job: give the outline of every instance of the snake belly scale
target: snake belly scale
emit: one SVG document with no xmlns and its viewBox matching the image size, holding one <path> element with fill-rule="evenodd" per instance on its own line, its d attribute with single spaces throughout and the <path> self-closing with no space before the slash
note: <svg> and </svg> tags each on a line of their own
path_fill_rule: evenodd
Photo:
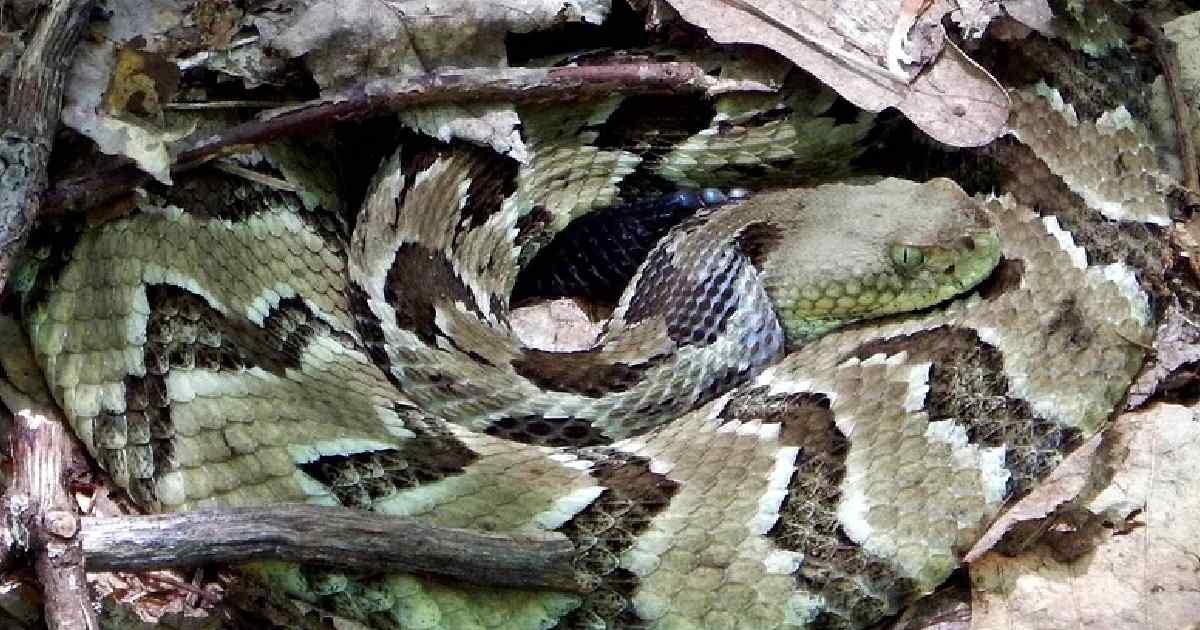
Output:
<svg viewBox="0 0 1200 630">
<path fill-rule="evenodd" d="M 592 145 L 545 144 L 525 167 L 465 146 L 411 143 L 384 162 L 348 235 L 280 193 L 252 192 L 253 210 L 224 214 L 149 197 L 129 216 L 80 230 L 70 245 L 43 248 L 26 306 L 26 322 L 39 362 L 74 429 L 103 467 L 140 503 L 158 510 L 295 501 L 353 505 L 463 528 L 561 530 L 575 543 L 583 595 L 476 588 L 414 575 L 352 576 L 266 562 L 251 568 L 298 597 L 383 628 L 861 627 L 939 585 L 1006 501 L 1031 487 L 1070 447 L 1102 426 L 1140 366 L 1154 318 L 1135 274 L 1117 263 L 1094 266 L 1057 222 L 1009 199 L 973 200 L 946 179 L 920 183 L 894 180 L 773 191 L 701 211 L 676 228 L 650 253 L 594 350 L 564 355 L 521 347 L 509 330 L 507 300 L 537 227 L 555 231 L 570 218 L 611 201 L 629 156 L 603 163 Z M 971 396 L 971 367 L 989 374 L 985 395 L 1005 401 L 1001 412 L 955 405 L 947 374 Z M 983 296 L 964 294 L 990 273 L 1002 255 L 1010 279 Z M 837 328 L 858 319 L 918 310 L 916 314 Z"/>
</svg>

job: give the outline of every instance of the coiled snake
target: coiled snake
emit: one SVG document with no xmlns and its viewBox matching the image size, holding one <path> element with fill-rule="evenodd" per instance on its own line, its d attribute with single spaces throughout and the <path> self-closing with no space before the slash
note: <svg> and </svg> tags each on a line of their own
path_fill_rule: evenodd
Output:
<svg viewBox="0 0 1200 630">
<path fill-rule="evenodd" d="M 617 201 L 626 177 L 649 175 L 704 186 L 703 172 L 722 173 L 723 152 L 781 147 L 777 136 L 764 142 L 701 131 L 667 151 L 634 153 L 598 142 L 592 128 L 617 108 L 616 101 L 564 121 L 542 109 L 522 112 L 533 158 L 525 167 L 466 146 L 407 142 L 380 167 L 350 235 L 285 195 L 229 182 L 192 205 L 151 196 L 130 216 L 83 230 L 39 251 L 26 301 L 26 322 L 39 362 L 80 439 L 135 500 L 156 510 L 293 501 L 352 504 L 455 526 L 511 531 L 532 528 L 562 531 L 574 542 L 586 596 L 468 587 L 416 576 L 343 576 L 291 566 L 257 567 L 294 594 L 381 627 L 636 627 L 689 628 L 854 627 L 869 624 L 940 584 L 1007 501 L 1028 491 L 1069 449 L 1104 425 L 1140 367 L 1155 322 L 1138 270 L 1115 258 L 1096 265 L 1049 209 L 1040 215 L 1011 198 L 972 199 L 947 180 L 842 184 L 768 192 L 700 211 L 672 231 L 641 266 L 596 349 L 566 354 L 523 348 L 509 332 L 507 301 L 520 263 L 573 216 Z M 1117 220 L 1157 223 L 1164 214 L 1104 214 L 1081 203 L 1062 214 L 1077 234 L 1096 235 Z M 1051 128 L 1059 114 L 1045 98 L 1021 100 L 1027 129 Z M 1053 152 L 1024 135 L 1015 149 L 1034 161 Z M 1002 272 L 983 295 L 964 293 L 988 275 L 1002 254 Z M 830 330 L 857 318 L 919 309 L 920 313 Z"/>
</svg>

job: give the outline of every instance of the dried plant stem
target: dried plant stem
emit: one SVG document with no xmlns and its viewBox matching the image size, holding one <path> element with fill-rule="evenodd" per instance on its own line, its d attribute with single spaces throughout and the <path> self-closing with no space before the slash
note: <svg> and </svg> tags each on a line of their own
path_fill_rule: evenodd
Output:
<svg viewBox="0 0 1200 630">
<path fill-rule="evenodd" d="M 233 127 L 178 154 L 171 174 L 183 173 L 218 157 L 244 152 L 260 144 L 290 136 L 325 129 L 336 123 L 363 119 L 422 105 L 491 102 L 521 103 L 582 100 L 608 97 L 614 94 L 693 93 L 727 90 L 767 90 L 765 85 L 741 82 L 732 85 L 709 76 L 696 64 L 679 62 L 655 63 L 646 62 L 552 68 L 481 68 L 448 70 L 415 76 L 371 81 L 335 95 L 262 113 L 257 119 Z M 58 183 L 43 199 L 47 212 L 87 209 L 113 199 L 148 181 L 150 177 L 128 160 L 113 167 Z"/>
</svg>

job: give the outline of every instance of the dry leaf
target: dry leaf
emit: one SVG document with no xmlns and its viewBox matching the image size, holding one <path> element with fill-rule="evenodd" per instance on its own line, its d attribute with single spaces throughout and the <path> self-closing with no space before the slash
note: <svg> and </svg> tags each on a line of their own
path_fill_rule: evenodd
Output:
<svg viewBox="0 0 1200 630">
<path fill-rule="evenodd" d="M 981 36 L 991 21 L 1003 13 L 999 0 L 958 0 L 958 10 L 950 13 L 950 18 L 962 28 L 967 38 L 977 38 Z"/>
<path fill-rule="evenodd" d="M 882 630 L 969 630 L 971 612 L 970 607 L 970 594 L 965 584 L 956 583 L 919 600 L 905 609 L 894 623 L 884 626 Z"/>
<path fill-rule="evenodd" d="M 1163 390 L 1177 389 L 1176 384 L 1171 382 L 1178 369 L 1188 364 L 1195 364 L 1200 361 L 1200 324 L 1193 319 L 1195 315 L 1187 312 L 1178 304 L 1171 304 L 1167 308 L 1163 321 L 1156 333 L 1154 344 L 1155 351 L 1146 369 L 1144 369 L 1137 382 L 1131 387 L 1127 408 L 1135 408 L 1143 404 L 1152 396 Z"/>
<path fill-rule="evenodd" d="M 683 19 L 707 30 L 712 39 L 722 43 L 753 43 L 771 48 L 818 77 L 860 108 L 876 111 L 895 106 L 933 138 L 954 146 L 980 146 L 1002 134 L 1008 115 L 1008 96 L 991 76 L 956 50 L 942 50 L 945 37 L 939 21 L 951 9 L 946 2 L 938 2 L 914 19 L 916 3 L 908 7 L 908 19 L 901 14 L 901 3 L 872 3 L 856 2 L 802 3 L 774 0 L 670 0 Z M 897 24 L 906 36 L 897 40 Z"/>
<path fill-rule="evenodd" d="M 1053 13 L 1046 0 L 957 0 L 958 9 L 950 12 L 950 18 L 962 28 L 967 38 L 976 38 L 981 36 L 994 19 L 1005 14 L 1028 27 L 1047 35 L 1053 35 Z"/>
<path fill-rule="evenodd" d="M 372 79 L 427 72 L 441 67 L 506 67 L 506 35 L 548 28 L 566 22 L 585 21 L 598 24 L 609 13 L 609 0 L 516 0 L 482 3 L 469 0 L 430 0 L 381 2 L 377 0 L 317 0 L 277 31 L 264 37 L 264 44 L 288 57 L 302 57 L 318 85 L 327 93 L 350 84 Z M 400 115 L 403 123 L 444 141 L 459 138 L 482 144 L 524 163 L 529 156 L 517 130 L 519 120 L 511 105 L 480 104 L 471 106 L 436 106 L 409 109 Z"/>
<path fill-rule="evenodd" d="M 528 151 L 518 131 L 520 120 L 514 108 L 507 104 L 496 105 L 480 103 L 468 105 L 448 105 L 412 108 L 398 114 L 399 120 L 405 125 L 446 142 L 456 138 L 468 140 L 489 146 L 497 152 L 524 163 L 529 159 Z"/>
<path fill-rule="evenodd" d="M 514 332 L 523 343 L 529 347 L 560 352 L 583 350 L 591 348 L 603 330 L 602 322 L 591 319 L 575 301 L 568 299 L 559 299 L 530 306 L 514 309 L 510 314 L 510 322 Z"/>
<path fill-rule="evenodd" d="M 259 44 L 259 37 L 253 36 L 232 43 L 230 47 L 219 50 L 204 51 L 179 61 L 180 68 L 186 70 L 195 67 L 202 67 L 224 75 L 241 78 L 246 88 L 251 89 L 264 85 L 283 85 L 286 81 L 286 72 L 288 68 L 284 60 L 270 54 Z M 260 16 L 255 16 L 247 25 L 253 23 Z"/>
<path fill-rule="evenodd" d="M 1048 36 L 1053 36 L 1055 32 L 1053 25 L 1053 12 L 1046 0 L 1004 0 L 1001 4 L 1010 17 L 1030 28 Z"/>
<path fill-rule="evenodd" d="M 955 146 L 977 146 L 988 143 L 1003 131 L 1008 117 L 1009 100 L 1007 95 L 991 76 L 949 41 L 940 58 L 913 82 L 902 101 L 896 105 L 913 123 L 937 140 Z"/>
<path fill-rule="evenodd" d="M 113 16 L 99 27 L 102 35 L 94 40 L 85 38 L 80 45 L 73 62 L 64 92 L 62 122 L 96 142 L 102 153 L 130 157 L 142 169 L 164 183 L 170 183 L 170 145 L 190 133 L 191 128 L 179 129 L 162 128 L 157 120 L 118 118 L 105 107 L 105 95 L 113 84 L 113 76 L 117 66 L 117 51 L 120 45 L 141 37 L 143 50 L 153 52 L 164 46 L 173 45 L 166 34 L 186 23 L 188 3 L 174 0 L 111 0 L 107 5 Z M 158 89 L 142 80 L 140 88 L 129 92 L 159 95 Z M 133 85 L 118 80 L 118 85 Z M 134 73 L 139 78 L 147 75 Z"/>
<path fill-rule="evenodd" d="M 505 38 L 509 33 L 520 33 L 549 28 L 570 21 L 601 22 L 607 14 L 610 3 L 606 0 L 512 0 L 482 3 L 471 0 L 393 0 L 389 2 L 374 0 L 317 0 L 296 15 L 276 33 L 264 33 L 264 43 L 288 57 L 302 57 L 317 83 L 325 92 L 371 79 L 426 72 L 442 67 L 507 66 Z"/>
<path fill-rule="evenodd" d="M 1200 460 L 1200 424 L 1191 408 L 1163 404 L 1143 412 L 1127 414 L 1118 419 L 1110 434 L 1128 449 L 1128 455 L 1109 485 L 1086 506 L 1092 513 L 1125 515 L 1140 509 L 1138 528 L 1110 530 L 1099 546 L 1072 563 L 1057 562 L 1043 546 L 1011 559 L 992 552 L 970 566 L 973 589 L 973 627 L 982 630 L 1103 628 L 1107 630 L 1148 630 L 1185 628 L 1200 618 L 1200 558 L 1197 554 L 1197 542 L 1200 538 L 1200 471 L 1194 463 Z"/>
<path fill-rule="evenodd" d="M 103 153 L 128 156 L 143 170 L 162 182 L 170 184 L 171 157 L 168 148 L 169 143 L 182 137 L 185 133 L 165 134 L 157 129 L 144 127 L 140 124 L 128 122 L 104 113 L 103 95 L 115 67 L 115 46 L 110 41 L 83 47 L 77 52 L 64 94 L 63 124 L 92 139 Z"/>
<path fill-rule="evenodd" d="M 1075 499 L 1088 484 L 1093 458 L 1104 434 L 1098 433 L 1072 452 L 1053 472 L 1028 495 L 1006 510 L 1004 514 L 994 522 L 964 558 L 964 562 L 971 563 L 982 557 L 1001 541 L 1004 535 L 1022 522 L 1040 519 L 1051 514 L 1060 506 Z"/>
<path fill-rule="evenodd" d="M 109 114 L 136 123 L 144 120 L 161 126 L 163 116 L 163 105 L 172 99 L 178 88 L 180 72 L 173 62 L 158 54 L 139 50 L 142 42 L 137 38 L 129 44 L 118 47 L 114 69 L 103 100 L 105 111 Z"/>
</svg>

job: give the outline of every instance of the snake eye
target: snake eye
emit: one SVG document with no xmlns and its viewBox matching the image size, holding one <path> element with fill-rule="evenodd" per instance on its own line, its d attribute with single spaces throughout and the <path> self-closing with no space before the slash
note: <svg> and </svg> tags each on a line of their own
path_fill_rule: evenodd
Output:
<svg viewBox="0 0 1200 630">
<path fill-rule="evenodd" d="M 895 244 L 891 246 L 890 255 L 893 263 L 902 268 L 907 268 L 911 269 L 920 265 L 924 262 L 924 255 L 921 249 L 910 245 L 899 244 Z"/>
</svg>

